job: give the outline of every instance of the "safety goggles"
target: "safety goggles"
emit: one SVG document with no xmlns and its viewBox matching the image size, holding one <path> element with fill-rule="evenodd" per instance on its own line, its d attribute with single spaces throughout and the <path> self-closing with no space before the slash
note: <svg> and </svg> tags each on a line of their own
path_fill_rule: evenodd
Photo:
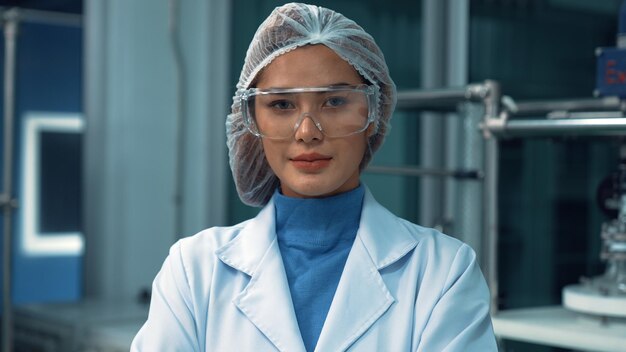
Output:
<svg viewBox="0 0 626 352">
<path fill-rule="evenodd" d="M 239 95 L 245 127 L 253 134 L 260 137 L 272 139 L 287 139 L 293 137 L 295 132 L 306 118 L 310 118 L 318 129 L 326 136 L 331 138 L 344 137 L 362 132 L 376 119 L 376 106 L 377 86 L 367 85 L 349 86 L 340 86 L 295 88 L 262 89 L 252 88 L 240 92 Z"/>
</svg>

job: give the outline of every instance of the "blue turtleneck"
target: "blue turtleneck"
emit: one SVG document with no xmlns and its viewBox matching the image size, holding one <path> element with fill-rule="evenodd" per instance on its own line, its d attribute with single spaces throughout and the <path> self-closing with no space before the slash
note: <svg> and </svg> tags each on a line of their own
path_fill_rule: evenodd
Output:
<svg viewBox="0 0 626 352">
<path fill-rule="evenodd" d="M 364 193 L 364 186 L 360 185 L 356 189 L 326 198 L 295 198 L 284 196 L 277 189 L 273 197 L 276 213 L 276 229 L 279 246 L 283 260 L 296 316 L 301 334 L 307 351 L 313 351 L 316 345 L 333 298 L 348 255 L 358 230 Z"/>
</svg>

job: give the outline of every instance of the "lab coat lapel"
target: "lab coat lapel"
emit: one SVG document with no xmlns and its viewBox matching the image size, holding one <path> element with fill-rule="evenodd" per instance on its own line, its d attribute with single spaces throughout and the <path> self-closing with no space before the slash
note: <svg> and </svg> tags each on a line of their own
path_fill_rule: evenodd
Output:
<svg viewBox="0 0 626 352">
<path fill-rule="evenodd" d="M 344 351 L 371 328 L 388 310 L 395 300 L 388 289 L 379 271 L 401 259 L 417 245 L 417 241 L 401 224 L 399 219 L 375 201 L 369 190 L 366 190 L 358 233 L 345 265 L 341 278 L 315 350 L 320 351 Z"/>
<path fill-rule="evenodd" d="M 392 304 L 394 300 L 384 283 L 377 269 L 369 257 L 361 240 L 357 237 L 348 258 L 319 339 L 315 351 L 344 351 L 380 318 Z"/>
<path fill-rule="evenodd" d="M 218 257 L 226 264 L 251 276 L 250 280 L 245 288 L 233 301 L 238 308 L 267 338 L 279 351 L 306 351 L 300 334 L 295 314 L 288 284 L 275 232 L 275 215 L 273 202 L 270 201 L 257 217 L 249 221 L 236 238 L 218 251 Z"/>
</svg>

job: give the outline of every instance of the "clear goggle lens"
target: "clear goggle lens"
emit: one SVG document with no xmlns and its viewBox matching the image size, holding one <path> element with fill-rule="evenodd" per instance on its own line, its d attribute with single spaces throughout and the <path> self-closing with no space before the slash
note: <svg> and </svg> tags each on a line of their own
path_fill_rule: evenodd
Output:
<svg viewBox="0 0 626 352">
<path fill-rule="evenodd" d="M 254 88 L 243 91 L 240 95 L 244 123 L 251 133 L 261 137 L 272 139 L 286 139 L 292 137 L 305 118 L 310 118 L 324 135 L 328 137 L 343 137 L 362 132 L 374 121 L 376 115 L 375 110 L 376 86 L 360 85 L 358 86 L 339 86 L 277 89 L 261 90 Z"/>
</svg>

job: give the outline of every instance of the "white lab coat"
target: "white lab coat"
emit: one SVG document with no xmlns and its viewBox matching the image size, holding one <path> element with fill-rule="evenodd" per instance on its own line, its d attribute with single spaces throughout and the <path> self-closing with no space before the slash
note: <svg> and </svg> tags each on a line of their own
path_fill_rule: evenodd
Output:
<svg viewBox="0 0 626 352">
<path fill-rule="evenodd" d="M 497 351 L 489 314 L 489 293 L 472 249 L 459 241 L 433 230 L 418 226 L 395 216 L 375 201 L 370 192 L 366 191 L 359 229 L 348 257 L 315 351 L 449 351 L 478 352 Z M 270 201 L 255 218 L 231 227 L 215 227 L 179 241 L 173 246 L 154 282 L 148 319 L 133 341 L 131 351 L 305 351 L 294 312 L 288 284 L 275 232 L 274 204 Z"/>
</svg>

